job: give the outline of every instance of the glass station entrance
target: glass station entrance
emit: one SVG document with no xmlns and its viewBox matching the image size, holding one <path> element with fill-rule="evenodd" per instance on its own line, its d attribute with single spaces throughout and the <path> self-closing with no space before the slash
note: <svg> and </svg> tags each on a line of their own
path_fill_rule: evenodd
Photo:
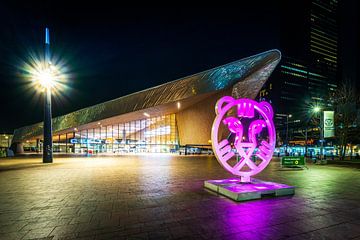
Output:
<svg viewBox="0 0 360 240">
<path fill-rule="evenodd" d="M 88 129 L 74 132 L 74 138 L 69 139 L 69 143 L 74 145 L 74 153 L 88 153 L 92 154 L 103 153 L 110 153 L 114 154 L 121 153 L 169 152 L 175 152 L 178 147 L 178 136 L 177 132 L 175 114 L 144 119 L 123 123 L 115 124 L 107 126 L 103 126 L 99 124 L 99 128 Z M 55 141 L 53 145 L 57 145 Z"/>
<path fill-rule="evenodd" d="M 93 128 L 81 130 L 74 129 L 74 131 L 66 134 L 56 135 L 53 136 L 53 151 L 60 153 L 92 154 L 107 153 L 112 154 L 135 153 L 167 153 L 176 152 L 179 147 L 177 127 L 175 113 L 169 115 L 159 116 L 122 123 L 103 126 L 100 121 L 97 128 Z M 40 152 L 42 151 L 41 141 L 28 141 L 25 145 L 30 147 L 24 149 L 34 149 Z"/>
</svg>

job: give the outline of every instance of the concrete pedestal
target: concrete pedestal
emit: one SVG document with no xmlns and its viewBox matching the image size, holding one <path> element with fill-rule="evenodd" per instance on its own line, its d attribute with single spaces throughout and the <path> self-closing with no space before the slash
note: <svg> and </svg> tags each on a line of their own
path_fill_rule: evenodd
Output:
<svg viewBox="0 0 360 240">
<path fill-rule="evenodd" d="M 280 196 L 291 195 L 295 194 L 295 187 L 273 182 L 267 182 L 256 179 L 251 179 L 251 182 L 247 183 L 241 183 L 239 178 L 232 178 L 231 179 L 213 180 L 208 180 L 204 182 L 204 187 L 227 197 L 233 200 L 238 201 L 244 201 L 256 199 L 259 199 L 263 196 L 267 195 L 276 196 Z"/>
</svg>

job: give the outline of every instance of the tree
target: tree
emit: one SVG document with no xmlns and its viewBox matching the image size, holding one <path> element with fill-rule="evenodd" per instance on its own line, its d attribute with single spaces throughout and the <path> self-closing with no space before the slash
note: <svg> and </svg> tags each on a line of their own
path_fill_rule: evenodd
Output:
<svg viewBox="0 0 360 240">
<path fill-rule="evenodd" d="M 331 99 L 332 99 L 335 112 L 335 135 L 338 140 L 340 148 L 340 159 L 344 160 L 346 151 L 348 144 L 353 145 L 354 141 L 358 141 L 358 137 L 360 128 L 359 124 L 357 124 L 357 107 L 359 103 L 359 96 L 353 83 L 349 81 L 344 81 L 338 88 L 335 92 Z"/>
</svg>

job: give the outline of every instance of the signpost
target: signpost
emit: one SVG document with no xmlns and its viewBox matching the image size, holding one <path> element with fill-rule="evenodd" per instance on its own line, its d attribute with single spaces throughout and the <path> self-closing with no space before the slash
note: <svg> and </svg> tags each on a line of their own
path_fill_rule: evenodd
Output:
<svg viewBox="0 0 360 240">
<path fill-rule="evenodd" d="M 285 167 L 291 168 L 298 167 L 306 167 L 306 162 L 304 156 L 286 156 L 281 158 L 280 164 L 282 168 Z"/>
</svg>

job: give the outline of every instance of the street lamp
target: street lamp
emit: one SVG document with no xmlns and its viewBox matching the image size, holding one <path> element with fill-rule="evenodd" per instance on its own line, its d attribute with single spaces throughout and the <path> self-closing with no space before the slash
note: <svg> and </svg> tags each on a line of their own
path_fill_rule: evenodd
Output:
<svg viewBox="0 0 360 240">
<path fill-rule="evenodd" d="M 287 153 L 288 139 L 288 130 L 289 118 L 293 117 L 292 116 L 292 114 L 277 114 L 277 116 L 286 117 L 286 134 L 285 143 L 286 141 L 285 150 L 285 154 Z"/>
<path fill-rule="evenodd" d="M 313 110 L 316 114 L 317 113 L 322 109 L 318 106 L 315 106 Z"/>
<path fill-rule="evenodd" d="M 45 61 L 41 63 L 36 63 L 37 66 L 32 73 L 33 75 L 33 81 L 38 85 L 39 85 L 44 93 L 44 113 L 43 136 L 43 163 L 53 163 L 53 158 L 52 151 L 53 153 L 52 144 L 52 125 L 51 102 L 51 93 L 57 82 L 57 76 L 60 74 L 56 67 L 52 65 L 50 58 L 50 45 L 49 30 L 47 27 L 45 30 Z"/>
<path fill-rule="evenodd" d="M 10 146 L 10 141 L 8 136 L 5 136 L 5 138 L 7 141 L 7 148 L 11 147 Z"/>
<path fill-rule="evenodd" d="M 319 135 L 320 141 L 320 162 L 322 162 L 323 158 L 323 149 L 324 139 L 323 126 L 322 119 L 321 108 L 319 106 L 315 106 L 313 109 L 314 112 L 316 113 L 320 113 L 319 126 L 318 126 L 320 137 Z"/>
<path fill-rule="evenodd" d="M 43 87 L 44 91 L 44 112 L 43 135 L 43 163 L 52 163 L 53 159 L 52 152 L 53 152 L 52 145 L 52 125 L 51 102 L 51 89 L 55 84 L 54 76 L 52 72 L 51 66 L 50 55 L 50 47 L 49 30 L 47 27 L 45 30 L 45 60 L 44 69 L 40 69 L 36 77 L 39 84 Z"/>
<path fill-rule="evenodd" d="M 44 113 L 43 136 L 43 163 L 53 163 L 52 150 L 52 127 L 51 100 L 52 96 L 61 97 L 62 93 L 67 93 L 63 90 L 69 89 L 69 87 L 66 83 L 71 74 L 68 69 L 66 61 L 63 59 L 50 54 L 50 42 L 49 29 L 45 27 L 45 54 L 41 53 L 37 53 L 37 51 L 30 51 L 28 56 L 22 63 L 21 70 L 25 79 L 26 79 L 28 83 L 27 89 L 41 90 L 39 92 L 44 94 Z"/>
<path fill-rule="evenodd" d="M 289 143 L 288 138 L 288 130 L 289 118 L 293 117 L 292 116 L 291 114 L 286 114 L 286 120 L 287 118 L 286 125 L 286 151 L 285 155 L 287 153 L 288 141 Z"/>
</svg>

